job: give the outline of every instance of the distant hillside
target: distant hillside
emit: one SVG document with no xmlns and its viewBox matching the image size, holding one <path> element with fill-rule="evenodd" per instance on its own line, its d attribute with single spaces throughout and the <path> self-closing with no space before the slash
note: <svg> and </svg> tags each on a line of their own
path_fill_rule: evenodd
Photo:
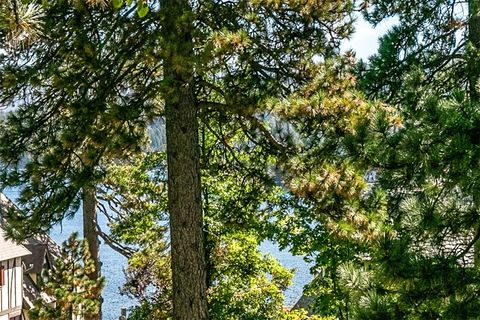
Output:
<svg viewBox="0 0 480 320">
<path fill-rule="evenodd" d="M 148 131 L 149 136 L 150 140 L 150 145 L 153 150 L 158 151 L 165 151 L 166 149 L 166 135 L 165 120 L 162 118 L 158 118 L 149 126 Z"/>
</svg>

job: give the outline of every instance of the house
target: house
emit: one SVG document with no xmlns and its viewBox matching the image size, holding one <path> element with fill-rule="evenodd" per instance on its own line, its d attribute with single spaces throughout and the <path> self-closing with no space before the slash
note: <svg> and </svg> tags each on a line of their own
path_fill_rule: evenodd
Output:
<svg viewBox="0 0 480 320">
<path fill-rule="evenodd" d="M 28 312 L 33 306 L 34 301 L 41 297 L 46 301 L 54 303 L 54 299 L 41 292 L 38 285 L 39 278 L 43 275 L 44 269 L 52 268 L 54 259 L 60 255 L 60 247 L 47 235 L 39 235 L 32 237 L 26 239 L 20 246 L 4 239 L 4 233 L 0 233 L 0 261 L 7 252 L 7 248 L 14 246 L 18 257 L 14 258 L 8 258 L 5 266 L 10 266 L 15 269 L 9 273 L 5 273 L 4 278 L 10 274 L 15 276 L 15 288 L 12 285 L 4 289 L 11 294 L 15 293 L 15 299 L 11 299 L 15 304 L 14 312 L 8 316 L 4 316 L 3 309 L 3 293 L 0 297 L 0 320 L 29 320 Z M 0 191 L 0 232 L 3 232 L 1 228 L 3 221 L 2 217 L 9 209 L 16 209 L 15 205 Z"/>
<path fill-rule="evenodd" d="M 23 275 L 22 258 L 31 254 L 31 252 L 22 245 L 20 245 L 6 239 L 4 231 L 0 229 L 0 320 L 22 320 L 23 292 Z"/>
</svg>

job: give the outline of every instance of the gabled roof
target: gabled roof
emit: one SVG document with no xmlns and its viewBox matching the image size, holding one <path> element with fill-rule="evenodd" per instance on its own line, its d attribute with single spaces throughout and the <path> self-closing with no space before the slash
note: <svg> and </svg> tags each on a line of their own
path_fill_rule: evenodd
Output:
<svg viewBox="0 0 480 320">
<path fill-rule="evenodd" d="M 0 261 L 2 261 L 15 258 L 24 256 L 29 255 L 32 253 L 23 246 L 6 239 L 4 231 L 0 228 Z"/>
<path fill-rule="evenodd" d="M 50 264 L 51 259 L 48 250 L 48 245 L 37 240 L 38 239 L 30 238 L 23 243 L 23 246 L 29 250 L 32 254 L 23 258 L 22 260 L 25 264 L 27 271 L 25 272 L 39 274 L 42 272 L 45 263 Z"/>
<path fill-rule="evenodd" d="M 46 234 L 42 235 L 36 235 L 26 239 L 21 245 L 32 253 L 34 254 L 25 259 L 27 260 L 26 265 L 28 269 L 30 264 L 33 264 L 35 271 L 42 270 L 45 256 L 46 256 L 48 260 L 52 261 L 61 254 L 61 248 Z M 3 223 L 5 223 L 5 216 L 8 210 L 16 210 L 17 208 L 13 202 L 0 191 L 0 230 Z M 2 253 L 1 244 L 0 246 L 0 258 Z"/>
</svg>

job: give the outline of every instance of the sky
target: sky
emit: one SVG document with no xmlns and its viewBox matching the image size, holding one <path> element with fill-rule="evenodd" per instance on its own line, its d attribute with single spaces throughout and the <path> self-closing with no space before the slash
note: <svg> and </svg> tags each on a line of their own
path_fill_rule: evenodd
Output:
<svg viewBox="0 0 480 320">
<path fill-rule="evenodd" d="M 358 17 L 355 23 L 355 32 L 350 40 L 345 42 L 342 46 L 342 51 L 345 51 L 349 49 L 353 49 L 356 53 L 357 59 L 362 59 L 366 60 L 370 56 L 377 52 L 379 45 L 379 38 L 387 32 L 395 23 L 397 19 L 387 19 L 383 21 L 374 28 L 367 22 L 361 17 Z"/>
</svg>

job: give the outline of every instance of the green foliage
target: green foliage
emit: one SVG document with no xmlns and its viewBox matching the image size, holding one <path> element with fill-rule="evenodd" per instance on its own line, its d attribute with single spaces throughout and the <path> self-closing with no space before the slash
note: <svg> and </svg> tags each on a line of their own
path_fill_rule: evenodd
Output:
<svg viewBox="0 0 480 320">
<path fill-rule="evenodd" d="M 290 311 L 285 313 L 282 319 L 283 320 L 337 320 L 337 318 L 336 317 L 326 316 L 328 317 L 323 317 L 315 315 L 311 316 L 308 316 L 306 312 L 302 310 L 293 310 L 295 311 Z"/>
<path fill-rule="evenodd" d="M 16 48 L 27 47 L 32 44 L 33 41 L 42 35 L 43 29 L 43 20 L 45 13 L 41 5 L 35 3 L 31 3 L 13 0 L 7 0 L 0 3 L 0 40 L 5 44 L 7 49 L 15 50 Z"/>
<path fill-rule="evenodd" d="M 147 247 L 132 255 L 128 261 L 128 266 L 125 273 L 127 279 L 122 289 L 123 293 L 138 299 L 139 304 L 130 311 L 128 318 L 136 320 L 147 319 L 165 319 L 171 316 L 172 308 L 172 291 L 170 258 L 164 247 Z"/>
<path fill-rule="evenodd" d="M 110 217 L 110 237 L 118 243 L 125 244 L 134 251 L 128 255 L 128 265 L 125 271 L 126 281 L 121 292 L 136 299 L 140 302 L 129 314 L 129 319 L 164 319 L 171 314 L 172 303 L 171 298 L 171 270 L 169 250 L 166 240 L 167 224 L 168 217 L 166 208 L 167 192 L 165 177 L 165 152 L 148 152 L 133 158 L 128 161 L 122 161 L 110 165 L 105 183 L 109 187 L 104 190 L 102 200 L 109 204 L 110 209 L 119 213 Z"/>
<path fill-rule="evenodd" d="M 19 238 L 48 230 L 66 216 L 73 215 L 78 209 L 82 188 L 97 184 L 105 175 L 105 169 L 111 159 L 126 157 L 138 152 L 145 140 L 148 114 L 136 107 L 148 105 L 150 116 L 156 112 L 151 84 L 142 85 L 151 79 L 151 69 L 141 57 L 151 56 L 151 49 L 146 45 L 147 33 L 141 38 L 129 37 L 144 28 L 136 24 L 135 18 L 116 16 L 112 9 L 82 6 L 80 2 L 74 6 L 62 1 L 55 1 L 44 7 L 45 14 L 41 19 L 45 33 L 30 46 L 0 57 L 1 105 L 10 109 L 7 118 L 1 122 L 0 157 L 5 168 L 0 178 L 2 187 L 17 186 L 21 191 L 19 202 L 22 211 L 11 216 L 9 220 L 12 235 Z M 103 37 L 91 37 L 101 33 Z M 122 28 L 117 28 L 117 24 L 122 24 Z"/>
<path fill-rule="evenodd" d="M 409 95 L 404 92 L 404 83 L 408 76 L 418 68 L 425 74 L 425 78 L 420 82 L 424 84 L 438 83 L 428 89 L 440 94 L 447 93 L 454 88 L 466 87 L 472 63 L 465 63 L 464 56 L 468 42 L 466 37 L 469 33 L 469 23 L 472 13 L 467 10 L 468 5 L 454 1 L 443 0 L 437 1 L 413 1 L 407 2 L 402 0 L 388 1 L 375 1 L 363 14 L 367 20 L 375 24 L 389 17 L 396 17 L 399 21 L 381 40 L 378 53 L 371 58 L 361 78 L 361 85 L 369 96 L 378 97 L 390 102 L 397 102 L 406 99 Z"/>
<path fill-rule="evenodd" d="M 246 320 L 261 319 L 281 319 L 283 311 L 282 310 L 284 297 L 282 291 L 286 289 L 291 281 L 292 274 L 280 265 L 278 261 L 267 255 L 260 253 L 258 248 L 259 242 L 253 234 L 237 233 L 223 238 L 215 248 L 211 258 L 216 271 L 212 274 L 213 284 L 210 289 L 210 318 L 215 319 L 242 319 Z"/>
<path fill-rule="evenodd" d="M 459 10 L 460 3 L 448 1 L 427 2 L 377 1 L 366 13 L 366 18 L 375 23 L 389 16 L 397 16 L 400 22 L 382 39 L 378 54 L 372 57 L 367 65 L 360 65 L 360 84 L 367 96 L 381 99 L 392 104 L 400 120 L 396 127 L 387 114 L 378 113 L 369 130 L 371 137 L 361 150 L 362 157 L 375 169 L 378 179 L 373 189 L 386 195 L 387 212 L 384 221 L 389 231 L 381 236 L 369 249 L 368 269 L 361 265 L 349 265 L 349 273 L 339 272 L 341 291 L 355 298 L 350 310 L 354 319 L 478 319 L 478 278 L 477 257 L 478 228 L 477 177 L 476 163 L 478 156 L 478 76 L 473 65 L 478 65 L 478 44 L 474 41 L 478 34 L 478 20 L 474 19 L 478 12 Z M 352 274 L 364 274 L 365 285 L 351 286 Z"/>
<path fill-rule="evenodd" d="M 210 308 L 210 316 L 214 319 L 280 319 L 283 315 L 283 291 L 290 282 L 291 274 L 271 257 L 262 255 L 259 251 L 260 229 L 247 229 L 259 224 L 249 211 L 259 207 L 268 194 L 269 188 L 256 190 L 252 186 L 266 187 L 258 179 L 240 181 L 230 174 L 235 172 L 230 166 L 220 171 L 224 175 L 211 177 L 206 174 L 204 181 L 207 208 L 206 208 L 210 254 L 209 262 L 211 286 L 209 290 Z M 138 299 L 140 303 L 129 315 L 130 319 L 164 318 L 171 314 L 171 287 L 170 260 L 166 246 L 158 237 L 162 226 L 161 206 L 166 200 L 166 189 L 161 179 L 165 172 L 163 153 L 158 156 L 143 158 L 135 164 L 129 166 L 124 163 L 110 170 L 112 174 L 110 185 L 120 185 L 119 190 L 114 193 L 128 195 L 134 190 L 132 201 L 139 196 L 146 198 L 146 190 L 157 190 L 150 195 L 155 195 L 157 205 L 150 215 L 147 210 L 132 211 L 131 215 L 113 225 L 112 233 L 121 237 L 129 243 L 139 245 L 139 250 L 129 258 L 129 265 L 126 271 L 127 281 L 123 289 L 125 293 Z M 154 189 L 144 188 L 138 175 L 143 176 L 148 172 L 148 180 L 157 173 L 160 180 L 147 183 Z M 214 162 L 222 158 L 210 153 L 209 161 Z M 246 163 L 254 168 L 255 163 Z"/>
<path fill-rule="evenodd" d="M 100 211 L 108 217 L 111 238 L 117 242 L 134 247 L 147 248 L 153 245 L 157 241 L 156 246 L 167 246 L 161 242 L 166 231 L 165 223 L 168 219 L 166 197 L 166 165 L 165 152 L 152 152 L 139 153 L 127 160 L 118 160 L 110 163 L 107 169 L 108 173 L 99 185 L 99 199 L 108 206 L 100 205 Z"/>
<path fill-rule="evenodd" d="M 416 95 L 421 98 L 413 105 L 403 104 L 406 108 L 405 127 L 398 131 L 384 132 L 382 141 L 369 156 L 378 164 L 379 187 L 389 190 L 389 216 L 394 232 L 387 236 L 377 245 L 373 260 L 376 287 L 373 293 L 377 300 L 372 300 L 373 306 L 382 300 L 386 307 L 366 306 L 371 318 L 374 311 L 382 314 L 395 306 L 395 312 L 388 318 L 395 319 L 407 319 L 426 316 L 447 319 L 459 319 L 476 318 L 476 283 L 479 273 L 473 266 L 474 241 L 478 228 L 475 179 L 478 174 L 473 164 L 477 156 L 477 144 L 471 140 L 477 135 L 471 133 L 476 130 L 476 105 L 457 92 L 446 98 L 430 97 L 422 90 L 415 86 Z"/>
<path fill-rule="evenodd" d="M 136 318 L 162 317 L 169 313 L 169 280 L 162 228 L 159 223 L 165 211 L 164 182 L 158 182 L 158 198 L 142 191 L 145 186 L 154 187 L 144 178 L 145 171 L 126 165 L 125 159 L 141 149 L 146 126 L 149 120 L 162 114 L 165 97 L 175 102 L 182 97 L 171 95 L 180 87 L 191 85 L 201 125 L 201 163 L 207 248 L 210 259 L 208 268 L 212 314 L 235 319 L 272 319 L 284 317 L 281 308 L 281 291 L 288 281 L 288 273 L 270 259 L 259 254 L 256 244 L 267 238 L 275 239 L 285 248 L 291 246 L 294 252 L 308 254 L 316 263 L 316 270 L 325 269 L 325 289 L 330 291 L 324 305 L 333 307 L 323 314 L 334 314 L 340 308 L 345 308 L 344 293 L 335 289 L 340 285 L 337 267 L 357 254 L 367 252 L 370 244 L 387 232 L 385 194 L 369 189 L 363 175 L 370 167 L 356 158 L 369 137 L 370 119 L 382 105 L 368 102 L 356 89 L 356 80 L 352 73 L 352 56 L 338 56 L 340 42 L 352 32 L 352 1 L 211 1 L 171 3 L 174 12 L 156 4 L 113 2 L 118 11 L 86 5 L 76 0 L 74 7 L 62 2 L 49 5 L 45 25 L 48 35 L 27 51 L 18 54 L 35 58 L 27 67 L 14 58 L 1 60 L 2 81 L 8 84 L 1 92 L 2 103 L 17 108 L 4 123 L 0 137 L 0 156 L 10 167 L 0 179 L 5 186 L 21 185 L 23 214 L 11 217 L 11 231 L 18 229 L 18 238 L 47 229 L 77 209 L 79 189 L 108 180 L 120 197 L 115 200 L 107 190 L 105 198 L 127 207 L 144 197 L 158 203 L 127 211 L 132 214 L 112 223 L 113 237 L 141 247 L 130 259 L 128 291 L 141 297 L 141 306 L 133 313 Z M 162 66 L 187 78 L 163 76 Z M 25 154 L 30 158 L 25 169 L 18 164 Z M 169 36 L 180 30 L 188 37 Z M 174 25 L 176 30 L 164 30 L 167 25 Z M 30 101 L 25 92 L 35 92 Z M 390 113 L 385 113 L 387 121 L 394 119 Z M 120 167 L 110 166 L 116 158 Z M 156 287 L 150 293 L 148 283 Z"/>
<path fill-rule="evenodd" d="M 46 301 L 49 299 L 39 298 L 34 302 L 34 306 L 30 311 L 30 315 L 31 319 L 46 320 L 50 319 L 69 320 L 75 316 L 88 317 L 98 314 L 99 310 L 99 302 L 98 297 L 104 285 L 104 279 L 91 279 L 91 275 L 94 270 L 94 261 L 92 260 L 85 241 L 76 239 L 78 234 L 74 233 L 63 243 L 62 247 L 61 256 L 55 260 L 53 268 L 44 271 L 47 273 L 46 279 L 38 279 L 41 281 L 40 290 L 53 299 L 53 301 Z"/>
<path fill-rule="evenodd" d="M 149 10 L 149 6 L 146 4 L 147 3 L 142 1 L 137 4 L 137 13 L 140 18 L 143 18 L 148 14 Z"/>
</svg>

